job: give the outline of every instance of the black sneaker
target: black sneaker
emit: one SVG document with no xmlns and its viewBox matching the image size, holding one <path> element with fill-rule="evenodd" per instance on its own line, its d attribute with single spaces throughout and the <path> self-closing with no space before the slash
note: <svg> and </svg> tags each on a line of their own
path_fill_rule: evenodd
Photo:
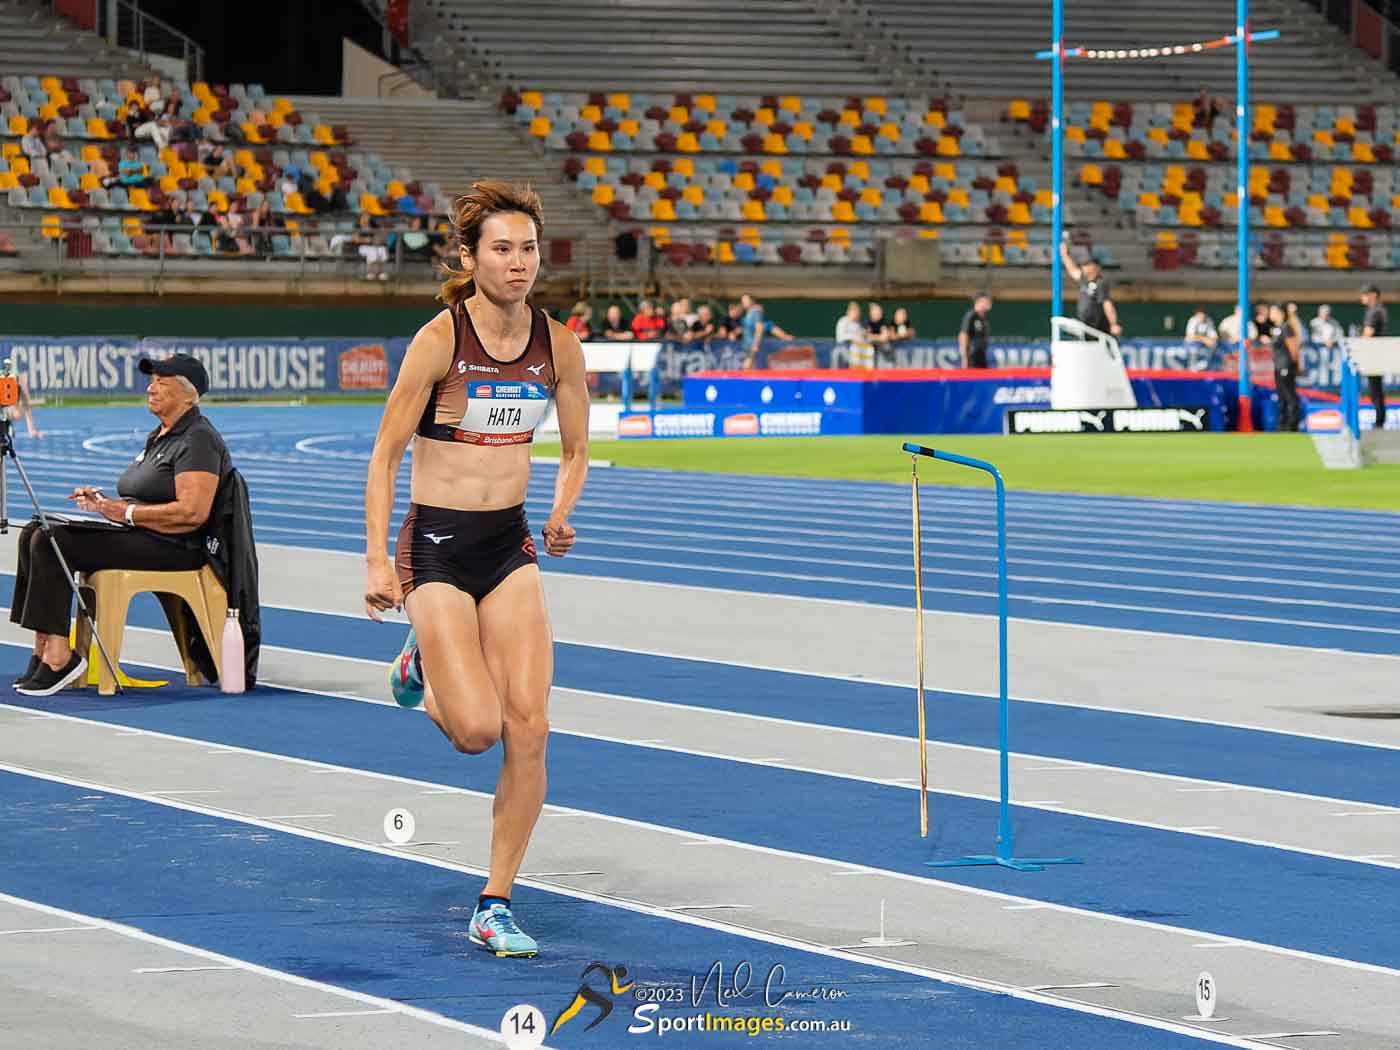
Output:
<svg viewBox="0 0 1400 1050">
<path fill-rule="evenodd" d="M 24 672 L 13 681 L 13 686 L 16 688 L 26 685 L 33 676 L 42 662 L 40 658 L 37 654 L 31 654 L 29 662 Z"/>
<path fill-rule="evenodd" d="M 43 662 L 32 677 L 23 685 L 16 688 L 24 695 L 42 697 L 49 696 L 65 688 L 74 682 L 86 671 L 87 661 L 74 650 L 64 668 L 56 671 Z"/>
</svg>

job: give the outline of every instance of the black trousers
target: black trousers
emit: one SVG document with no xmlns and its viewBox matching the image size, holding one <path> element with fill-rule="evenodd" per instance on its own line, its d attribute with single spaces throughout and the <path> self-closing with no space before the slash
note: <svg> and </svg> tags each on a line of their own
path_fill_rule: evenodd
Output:
<svg viewBox="0 0 1400 1050">
<path fill-rule="evenodd" d="M 1375 409 L 1375 429 L 1379 430 L 1384 428 L 1386 417 L 1386 408 L 1383 376 L 1368 376 L 1370 400 Z"/>
<path fill-rule="evenodd" d="M 1296 388 L 1296 367 L 1291 357 L 1275 356 L 1274 361 L 1275 385 L 1279 404 L 1279 431 L 1299 431 L 1301 408 Z"/>
<path fill-rule="evenodd" d="M 199 568 L 205 561 L 203 550 L 143 529 L 124 530 L 72 527 L 54 523 L 52 531 L 65 560 L 73 573 L 90 572 L 106 569 L 133 569 L 155 571 L 179 571 Z M 19 538 L 18 562 L 10 615 L 11 622 L 38 632 L 67 636 L 71 624 L 72 592 L 50 542 L 36 521 L 24 526 Z"/>
</svg>

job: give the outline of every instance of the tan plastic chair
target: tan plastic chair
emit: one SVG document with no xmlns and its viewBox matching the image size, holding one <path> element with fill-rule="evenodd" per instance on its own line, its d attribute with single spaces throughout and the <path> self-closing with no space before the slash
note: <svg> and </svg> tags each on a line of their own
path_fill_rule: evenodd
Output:
<svg viewBox="0 0 1400 1050">
<path fill-rule="evenodd" d="M 102 570 L 83 575 L 82 587 L 92 595 L 98 631 L 114 663 L 119 662 L 128 609 L 132 597 L 140 593 L 155 593 L 166 614 L 185 668 L 187 684 L 201 685 L 204 680 L 190 655 L 190 639 L 180 627 L 179 609 L 182 602 L 190 607 L 217 667 L 221 667 L 221 646 L 223 625 L 227 612 L 227 594 L 211 567 L 206 565 L 197 570 L 182 571 Z M 115 695 L 116 682 L 98 653 L 97 660 L 99 695 Z M 79 618 L 75 649 L 81 653 L 96 652 L 85 620 Z"/>
</svg>

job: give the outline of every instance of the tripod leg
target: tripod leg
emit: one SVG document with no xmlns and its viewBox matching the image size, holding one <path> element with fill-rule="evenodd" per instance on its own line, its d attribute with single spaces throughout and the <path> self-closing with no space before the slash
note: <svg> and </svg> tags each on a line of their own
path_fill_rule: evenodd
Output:
<svg viewBox="0 0 1400 1050">
<path fill-rule="evenodd" d="M 52 548 L 67 582 L 76 599 L 78 615 L 85 620 L 97 645 L 107 672 L 114 684 L 116 692 L 123 692 L 115 662 L 111 658 L 98 630 L 94 612 L 88 603 L 57 542 L 50 523 L 39 502 L 25 470 L 11 442 L 3 450 L 14 462 L 21 480 L 33 504 L 42 529 Z"/>
</svg>

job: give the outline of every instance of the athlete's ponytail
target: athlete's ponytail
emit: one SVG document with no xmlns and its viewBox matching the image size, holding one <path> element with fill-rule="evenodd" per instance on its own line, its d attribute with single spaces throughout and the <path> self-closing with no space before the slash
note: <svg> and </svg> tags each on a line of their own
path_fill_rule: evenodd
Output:
<svg viewBox="0 0 1400 1050">
<path fill-rule="evenodd" d="M 533 221 L 538 238 L 543 229 L 542 205 L 538 194 L 529 186 L 494 180 L 475 182 L 470 192 L 455 199 L 452 205 L 450 218 L 458 245 L 465 245 L 475 257 L 484 221 L 494 214 L 513 212 L 523 213 Z M 469 263 L 459 269 L 448 262 L 441 266 L 443 278 L 438 298 L 451 307 L 469 296 L 473 289 L 473 272 Z"/>
</svg>

